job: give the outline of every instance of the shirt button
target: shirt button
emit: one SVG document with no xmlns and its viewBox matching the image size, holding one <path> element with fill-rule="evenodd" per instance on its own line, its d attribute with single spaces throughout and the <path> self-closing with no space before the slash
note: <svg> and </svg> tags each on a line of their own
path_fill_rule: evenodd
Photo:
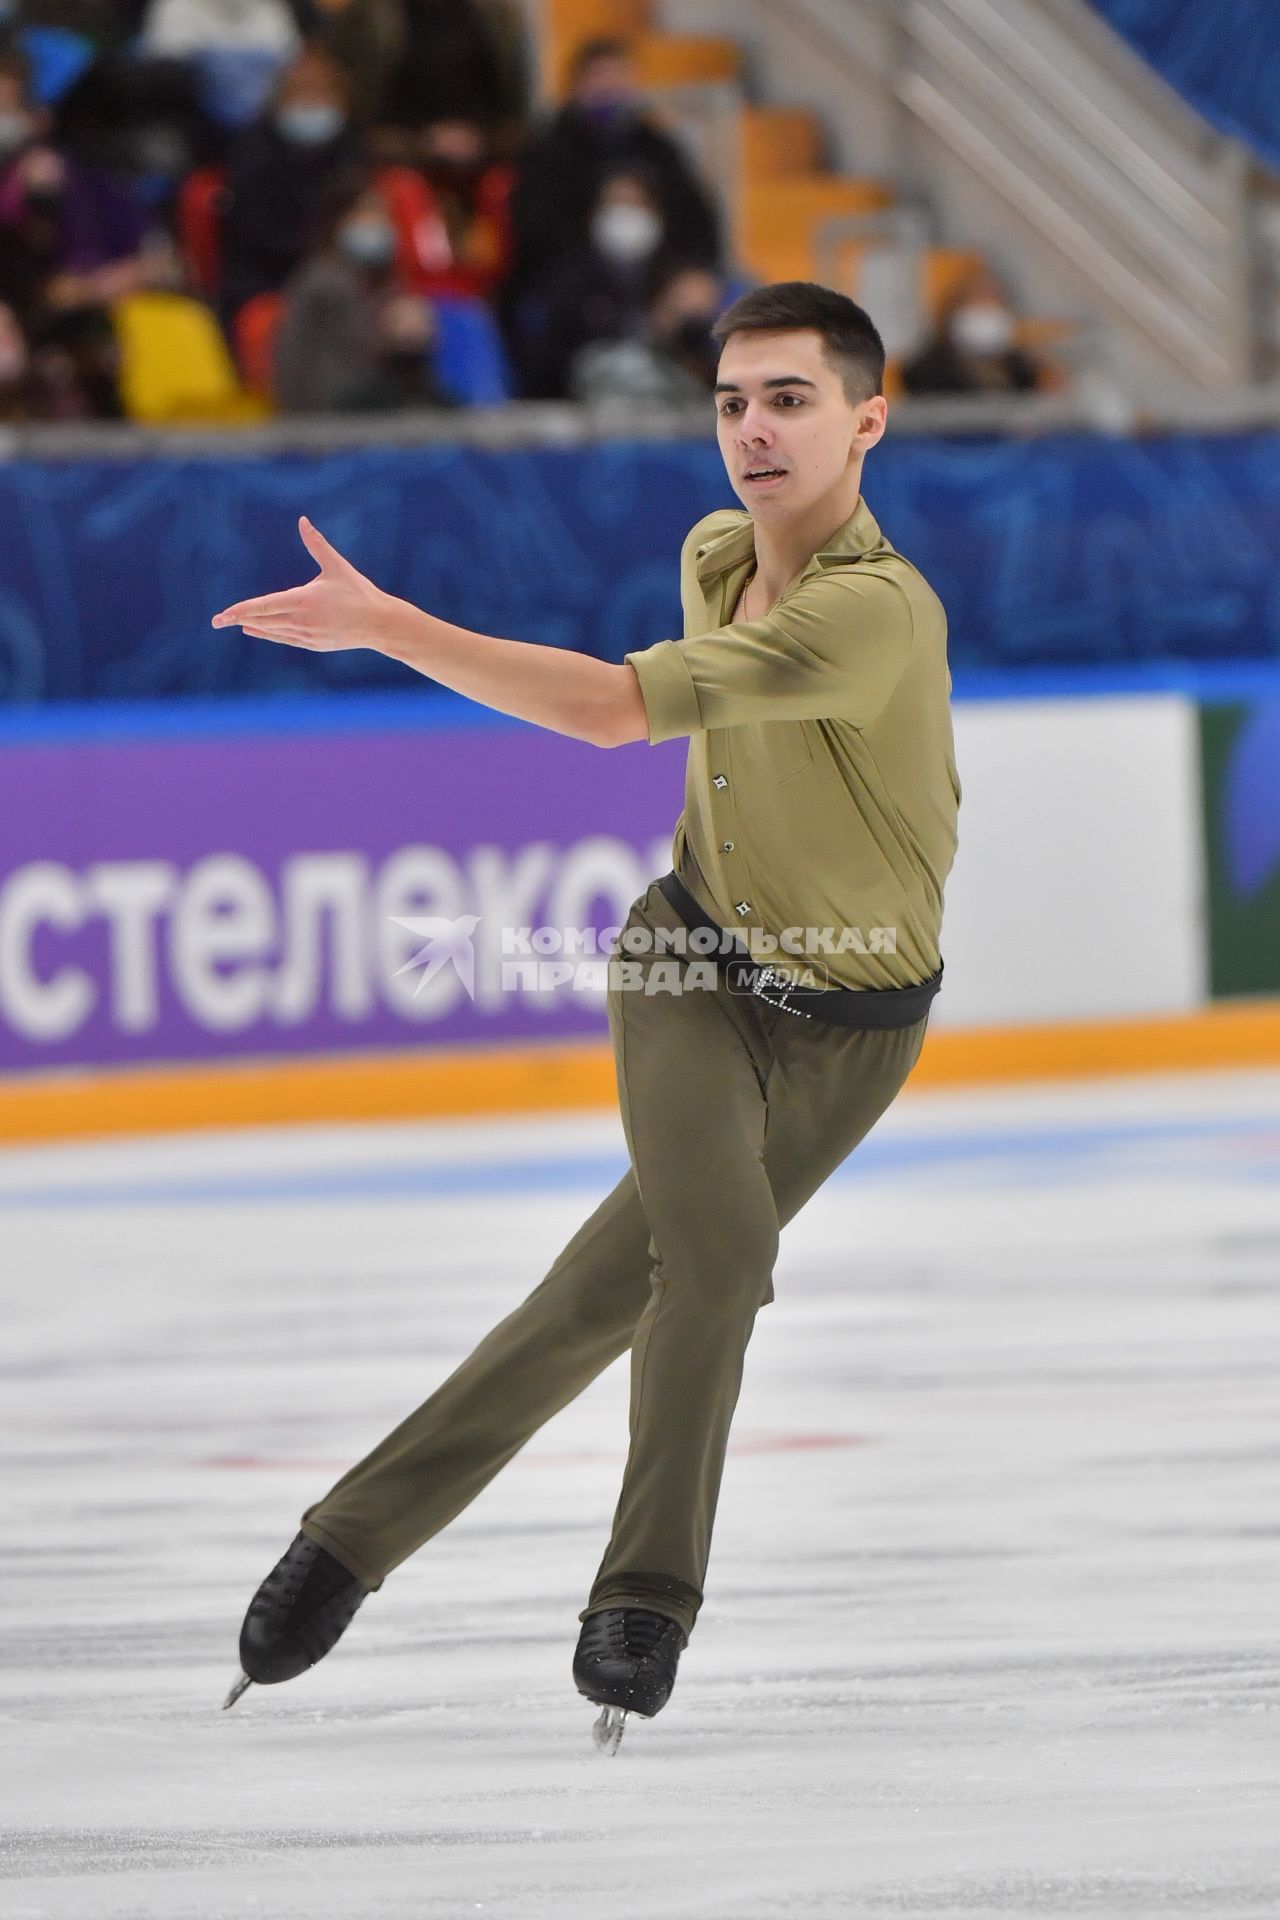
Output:
<svg viewBox="0 0 1280 1920">
<path fill-rule="evenodd" d="M 736 904 L 735 910 L 740 916 L 747 914 L 750 910 L 750 903 L 745 900 Z"/>
<path fill-rule="evenodd" d="M 714 776 L 713 783 L 718 790 L 727 787 L 728 782 L 726 777 L 722 775 Z"/>
<path fill-rule="evenodd" d="M 731 841 L 725 841 L 722 846 L 722 850 L 727 853 L 734 851 L 734 843 Z"/>
</svg>

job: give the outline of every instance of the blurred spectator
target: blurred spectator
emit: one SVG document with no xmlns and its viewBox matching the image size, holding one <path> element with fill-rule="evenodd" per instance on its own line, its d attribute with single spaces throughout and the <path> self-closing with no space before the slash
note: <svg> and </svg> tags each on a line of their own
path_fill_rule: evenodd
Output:
<svg viewBox="0 0 1280 1920">
<path fill-rule="evenodd" d="M 1004 287 L 993 273 L 984 267 L 959 283 L 941 309 L 935 333 L 902 370 L 902 384 L 907 395 L 933 395 L 1034 390 L 1042 384 L 1042 372 L 1034 358 L 1014 345 L 1018 321 Z"/>
<path fill-rule="evenodd" d="M 47 395 L 34 367 L 30 350 L 17 316 L 9 306 L 0 304 L 0 423 L 11 425 L 51 418 Z"/>
<path fill-rule="evenodd" d="M 454 256 L 458 259 L 465 258 L 471 228 L 477 212 L 477 197 L 480 184 L 490 163 L 485 130 L 477 121 L 460 117 L 440 120 L 422 129 L 412 158 L 430 184 L 445 222 Z"/>
<path fill-rule="evenodd" d="M 0 11 L 7 23 L 15 24 L 20 20 L 24 28 L 51 29 L 75 34 L 99 46 L 120 44 L 136 32 L 144 0 L 0 0 Z"/>
<path fill-rule="evenodd" d="M 311 0 L 308 28 L 310 40 L 324 48 L 343 68 L 347 77 L 353 119 L 363 127 L 371 127 L 383 118 L 388 90 L 406 54 L 408 43 L 408 19 L 406 0 Z"/>
<path fill-rule="evenodd" d="M 533 49 L 525 0 L 478 0 L 487 21 L 497 60 L 498 88 L 496 100 L 496 120 L 488 129 L 492 153 L 498 161 L 505 162 L 513 158 L 524 140 L 535 83 Z"/>
<path fill-rule="evenodd" d="M 222 281 L 219 298 L 224 316 L 229 317 L 250 297 L 278 289 L 314 246 L 327 197 L 343 179 L 363 170 L 363 142 L 351 124 L 345 75 L 335 61 L 319 47 L 307 46 L 281 79 L 266 119 L 234 147 L 228 172 L 226 213 L 222 229 Z"/>
<path fill-rule="evenodd" d="M 125 416 L 119 389 L 120 350 L 108 313 L 99 306 L 74 306 L 47 314 L 33 340 L 33 362 L 45 398 L 46 418 L 65 420 L 118 420 Z"/>
<path fill-rule="evenodd" d="M 290 280 L 276 340 L 274 362 L 276 399 L 282 411 L 296 414 L 456 406 L 457 402 L 440 387 L 429 359 L 435 319 L 424 298 L 399 291 L 395 279 L 396 234 L 384 197 L 374 183 L 336 196 L 317 249 Z"/>
<path fill-rule="evenodd" d="M 585 42 L 574 58 L 569 99 L 545 128 L 535 135 L 520 159 L 512 206 L 514 256 L 511 272 L 502 290 L 500 309 L 514 358 L 518 361 L 525 303 L 560 261 L 583 246 L 606 177 L 628 169 L 643 171 L 650 180 L 670 255 L 717 270 L 722 264 L 719 218 L 714 204 L 693 173 L 677 141 L 647 119 L 634 65 L 626 43 L 612 38 Z"/>
<path fill-rule="evenodd" d="M 713 392 L 718 368 L 720 350 L 711 333 L 712 324 L 726 304 L 724 285 L 718 277 L 704 268 L 677 267 L 657 294 L 650 314 L 656 348 L 692 385 L 692 398 L 704 396 Z"/>
<path fill-rule="evenodd" d="M 486 13 L 476 0 L 404 0 L 407 29 L 406 46 L 388 88 L 382 117 L 393 126 L 418 130 L 439 121 L 465 119 L 489 126 L 498 119 L 502 103 L 503 79 L 497 46 Z"/>
<path fill-rule="evenodd" d="M 578 351 L 593 343 L 649 339 L 650 309 L 656 293 L 669 275 L 674 262 L 653 183 L 641 172 L 625 169 L 605 179 L 584 242 L 552 269 L 538 293 L 538 322 L 521 339 L 515 365 L 522 398 L 559 399 L 570 397 L 569 373 Z"/>
<path fill-rule="evenodd" d="M 648 311 L 645 337 L 613 342 L 599 341 L 580 348 L 574 355 L 567 380 L 571 397 L 586 404 L 621 401 L 666 405 L 688 405 L 707 399 L 714 387 L 719 351 L 711 335 L 711 324 L 725 303 L 719 279 L 702 267 L 676 267 L 658 288 Z"/>
<path fill-rule="evenodd" d="M 121 417 L 116 377 L 118 358 L 113 334 L 101 314 L 79 315 L 66 319 L 63 341 L 37 348 L 28 341 L 13 309 L 0 303 L 0 423 L 8 425 Z"/>
<path fill-rule="evenodd" d="M 0 300 L 15 308 L 25 325 L 43 300 L 45 286 L 57 270 L 62 253 L 60 212 L 52 190 L 63 174 L 59 155 L 39 141 L 43 121 L 24 104 L 22 78 L 10 66 L 6 56 L 0 54 Z"/>
<path fill-rule="evenodd" d="M 129 50 L 107 50 L 97 57 L 58 103 L 57 122 L 60 145 L 84 164 L 114 175 L 138 203 L 151 208 L 168 207 L 186 174 L 220 154 L 224 139 L 218 127 L 202 110 L 197 74 L 184 58 L 144 58 Z"/>
<path fill-rule="evenodd" d="M 146 54 L 188 59 L 196 73 L 202 109 L 210 119 L 230 129 L 246 128 L 257 119 L 282 70 L 297 53 L 302 40 L 287 0 L 149 0 L 140 35 L 140 47 Z"/>
<path fill-rule="evenodd" d="M 447 234 L 451 259 L 432 273 L 429 290 L 487 298 L 508 273 L 511 256 L 509 201 L 515 174 L 498 156 L 514 144 L 509 116 L 521 90 L 512 86 L 510 29 L 504 12 L 482 0 L 408 0 L 411 44 L 391 87 L 383 120 L 373 136 L 380 159 L 416 171 L 428 185 Z"/>
<path fill-rule="evenodd" d="M 492 160 L 489 131 L 475 122 L 461 120 L 439 121 L 408 137 L 413 143 L 413 164 L 427 183 L 445 226 L 453 262 L 444 274 L 436 274 L 432 289 L 489 298 L 505 276 L 511 259 L 510 198 L 515 173 L 510 165 Z"/>
<path fill-rule="evenodd" d="M 171 247 L 149 247 L 145 215 L 107 174 L 82 166 L 47 140 L 48 114 L 28 97 L 26 62 L 12 49 L 0 51 L 0 299 L 14 308 L 29 338 L 38 346 L 59 345 L 74 357 L 108 412 L 112 411 L 106 374 L 112 355 L 110 323 L 103 309 L 126 294 L 166 281 L 176 269 Z"/>
</svg>

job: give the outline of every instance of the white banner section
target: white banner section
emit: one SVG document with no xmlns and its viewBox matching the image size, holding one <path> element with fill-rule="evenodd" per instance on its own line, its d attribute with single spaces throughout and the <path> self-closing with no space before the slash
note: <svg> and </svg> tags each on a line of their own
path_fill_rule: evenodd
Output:
<svg viewBox="0 0 1280 1920">
<path fill-rule="evenodd" d="M 953 710 L 962 798 L 957 859 L 946 888 L 942 948 L 946 972 L 931 1023 L 940 1029 L 1161 1014 L 1198 1008 L 1207 998 L 1204 931 L 1205 890 L 1195 703 L 1177 696 L 957 703 Z"/>
</svg>

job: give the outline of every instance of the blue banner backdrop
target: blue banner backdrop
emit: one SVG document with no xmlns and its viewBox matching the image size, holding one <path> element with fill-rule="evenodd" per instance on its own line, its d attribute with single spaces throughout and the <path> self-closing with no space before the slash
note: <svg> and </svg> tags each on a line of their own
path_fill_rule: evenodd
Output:
<svg viewBox="0 0 1280 1920">
<path fill-rule="evenodd" d="M 681 632 L 676 563 L 683 534 L 702 513 L 734 503 L 715 444 L 616 441 L 587 448 L 494 452 L 453 445 L 301 455 L 4 463 L 0 471 L 0 704 L 424 685 L 415 675 L 363 650 L 321 657 L 210 629 L 210 614 L 237 598 L 309 579 L 312 568 L 295 531 L 300 511 L 385 588 L 468 628 L 613 658 Z M 956 669 L 1280 660 L 1280 435 L 1153 439 L 889 440 L 868 462 L 865 493 L 887 536 L 925 573 L 947 604 Z"/>
<path fill-rule="evenodd" d="M 1097 10 L 1197 109 L 1226 132 L 1252 145 L 1274 165 L 1280 165 L 1280 13 L 1274 0 L 1092 0 Z"/>
</svg>

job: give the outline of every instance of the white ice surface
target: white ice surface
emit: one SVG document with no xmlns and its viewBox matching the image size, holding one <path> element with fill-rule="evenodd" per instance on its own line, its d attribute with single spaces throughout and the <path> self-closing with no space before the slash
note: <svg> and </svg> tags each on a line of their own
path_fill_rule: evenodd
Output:
<svg viewBox="0 0 1280 1920">
<path fill-rule="evenodd" d="M 758 1317 L 726 1471 L 704 1606 L 669 1706 L 650 1724 L 632 1719 L 616 1759 L 596 1755 L 569 1661 L 617 1495 L 626 1439 L 625 1362 L 547 1426 L 466 1513 L 389 1579 L 320 1668 L 221 1712 L 243 1607 L 312 1500 L 434 1386 L 527 1290 L 623 1167 L 620 1127 L 608 1118 L 248 1132 L 0 1153 L 0 1458 L 0 1915 L 6 1920 L 270 1915 L 271 1920 L 755 1920 L 1015 1915 L 1266 1917 L 1280 1906 L 1280 1075 L 1259 1073 L 967 1094 L 909 1094 L 784 1235 L 774 1305 Z"/>
</svg>

